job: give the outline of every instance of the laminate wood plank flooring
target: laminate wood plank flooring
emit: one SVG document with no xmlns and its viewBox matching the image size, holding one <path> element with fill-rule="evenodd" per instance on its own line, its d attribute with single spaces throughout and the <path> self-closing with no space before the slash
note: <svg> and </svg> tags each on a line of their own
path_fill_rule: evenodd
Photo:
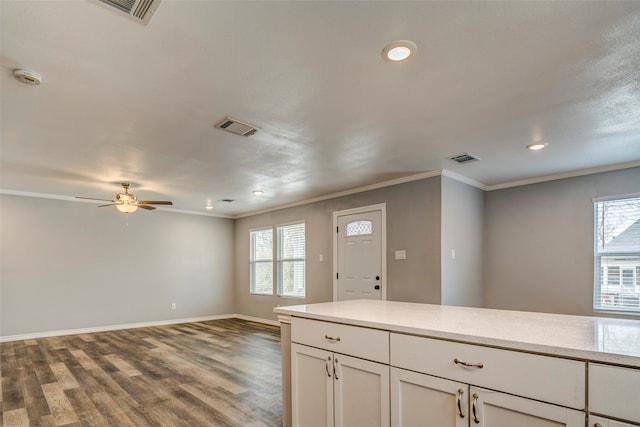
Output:
<svg viewBox="0 0 640 427">
<path fill-rule="evenodd" d="M 282 425 L 281 361 L 279 328 L 237 319 L 225 319 L 212 321 L 8 342 L 0 344 L 0 427 L 159 426 L 204 426 L 273 427 Z"/>
</svg>

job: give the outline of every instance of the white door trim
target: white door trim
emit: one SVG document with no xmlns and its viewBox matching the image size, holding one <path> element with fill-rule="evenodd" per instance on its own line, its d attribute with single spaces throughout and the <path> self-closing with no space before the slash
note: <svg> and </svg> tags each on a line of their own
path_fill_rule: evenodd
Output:
<svg viewBox="0 0 640 427">
<path fill-rule="evenodd" d="M 333 226 L 332 230 L 337 230 L 338 224 L 338 217 L 348 215 L 376 211 L 380 211 L 381 215 L 381 279 L 382 285 L 381 300 L 387 300 L 387 252 L 386 248 L 387 244 L 386 213 L 386 202 L 378 204 L 338 211 L 333 211 Z M 338 270 L 338 239 L 337 232 L 333 232 L 333 301 L 337 301 L 338 291 L 337 268 Z"/>
</svg>

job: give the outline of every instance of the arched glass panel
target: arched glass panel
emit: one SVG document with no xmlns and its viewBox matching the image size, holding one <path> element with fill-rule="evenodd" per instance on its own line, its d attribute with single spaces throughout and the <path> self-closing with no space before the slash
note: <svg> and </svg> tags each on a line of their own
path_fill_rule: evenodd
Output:
<svg viewBox="0 0 640 427">
<path fill-rule="evenodd" d="M 345 228 L 345 232 L 346 236 L 368 235 L 372 234 L 372 221 L 364 220 L 354 221 L 346 224 Z"/>
</svg>

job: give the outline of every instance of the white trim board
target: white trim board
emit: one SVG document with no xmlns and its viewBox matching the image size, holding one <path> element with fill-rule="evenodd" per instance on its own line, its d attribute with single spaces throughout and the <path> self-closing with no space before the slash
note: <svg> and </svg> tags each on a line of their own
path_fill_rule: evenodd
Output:
<svg viewBox="0 0 640 427">
<path fill-rule="evenodd" d="M 117 330 L 131 329 L 170 325 L 175 324 L 203 322 L 213 320 L 231 319 L 235 318 L 248 321 L 267 324 L 273 326 L 279 326 L 279 322 L 271 320 L 254 317 L 238 314 L 225 314 L 221 315 L 217 315 L 198 317 L 176 319 L 156 321 L 94 327 L 62 330 L 3 336 L 0 336 L 0 343 L 33 339 L 61 336 L 83 334 L 112 331 Z"/>
<path fill-rule="evenodd" d="M 446 169 L 427 171 L 373 184 L 316 197 L 260 210 L 233 215 L 226 215 L 158 207 L 157 209 L 169 212 L 233 219 L 239 219 L 256 215 L 341 197 L 356 194 L 363 192 L 438 176 L 444 176 L 458 181 L 485 191 L 492 191 L 562 179 L 631 168 L 640 166 L 640 160 L 630 162 L 600 167 L 590 168 L 543 176 L 491 185 L 487 185 Z M 78 199 L 73 197 L 50 194 L 20 191 L 5 189 L 0 189 L 0 194 L 70 201 L 92 203 L 102 203 Z"/>
</svg>

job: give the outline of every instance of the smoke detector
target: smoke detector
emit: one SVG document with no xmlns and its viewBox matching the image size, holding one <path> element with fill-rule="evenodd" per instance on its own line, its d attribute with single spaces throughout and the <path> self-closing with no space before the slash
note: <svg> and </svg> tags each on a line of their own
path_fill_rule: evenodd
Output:
<svg viewBox="0 0 640 427">
<path fill-rule="evenodd" d="M 19 81 L 24 84 L 36 86 L 42 84 L 42 78 L 40 74 L 34 71 L 22 69 L 15 69 L 14 72 L 14 77 Z"/>
<path fill-rule="evenodd" d="M 259 129 L 254 126 L 240 121 L 229 117 L 226 117 L 222 122 L 218 123 L 215 127 L 235 134 L 243 136 L 248 137 L 256 133 Z"/>
</svg>

